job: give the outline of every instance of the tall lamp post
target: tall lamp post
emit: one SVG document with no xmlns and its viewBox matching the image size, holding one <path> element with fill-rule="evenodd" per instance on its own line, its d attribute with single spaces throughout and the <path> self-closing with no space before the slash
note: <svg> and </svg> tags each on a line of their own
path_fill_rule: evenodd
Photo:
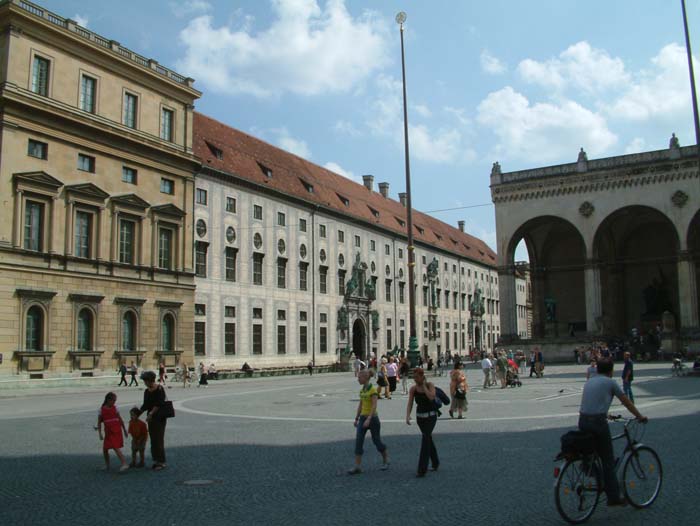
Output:
<svg viewBox="0 0 700 526">
<path fill-rule="evenodd" d="M 696 144 L 698 149 L 697 154 L 700 162 L 700 123 L 698 115 L 698 110 L 696 89 L 691 48 L 687 19 L 685 0 L 681 0 L 685 35 L 689 71 L 693 109 Z"/>
<path fill-rule="evenodd" d="M 407 249 L 408 261 L 409 293 L 409 310 L 410 314 L 409 319 L 409 348 L 408 355 L 411 367 L 415 367 L 417 365 L 419 353 L 416 332 L 415 289 L 415 257 L 412 220 L 412 207 L 408 135 L 407 112 L 406 80 L 404 50 L 403 25 L 407 18 L 405 12 L 399 12 L 396 16 L 396 21 L 400 27 L 403 98 L 404 133 L 405 153 L 406 200 L 407 214 L 407 235 L 408 245 Z"/>
</svg>

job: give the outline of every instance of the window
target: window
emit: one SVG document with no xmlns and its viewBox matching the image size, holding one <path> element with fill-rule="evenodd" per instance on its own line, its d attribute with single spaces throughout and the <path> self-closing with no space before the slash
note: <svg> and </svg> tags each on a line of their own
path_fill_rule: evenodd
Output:
<svg viewBox="0 0 700 526">
<path fill-rule="evenodd" d="M 175 325 L 174 317 L 170 314 L 166 314 L 162 319 L 161 325 L 162 339 L 162 350 L 167 351 L 174 351 Z"/>
<path fill-rule="evenodd" d="M 327 353 L 327 327 L 320 327 L 319 336 L 319 350 L 321 354 L 323 354 Z"/>
<path fill-rule="evenodd" d="M 48 59 L 36 55 L 34 56 L 33 65 L 32 78 L 31 91 L 39 95 L 48 96 L 49 87 L 50 63 Z"/>
<path fill-rule="evenodd" d="M 194 351 L 195 355 L 205 355 L 206 351 L 206 322 L 195 322 L 194 333 Z"/>
<path fill-rule="evenodd" d="M 226 355 L 235 355 L 236 353 L 235 337 L 236 329 L 236 324 L 228 322 L 224 326 L 224 351 Z"/>
<path fill-rule="evenodd" d="M 173 140 L 173 128 L 174 112 L 171 110 L 162 107 L 161 113 L 161 117 L 160 138 L 164 140 L 172 142 Z"/>
<path fill-rule="evenodd" d="M 319 291 L 322 295 L 327 293 L 327 272 L 328 268 L 324 266 L 319 266 Z"/>
<path fill-rule="evenodd" d="M 385 255 L 390 255 L 390 246 L 389 244 L 385 244 Z"/>
<path fill-rule="evenodd" d="M 123 167 L 122 172 L 122 182 L 133 184 L 137 184 L 137 170 L 132 168 L 127 167 Z"/>
<path fill-rule="evenodd" d="M 375 240 L 370 240 L 370 251 L 375 252 L 376 250 L 376 244 Z"/>
<path fill-rule="evenodd" d="M 453 292 L 453 307 L 456 311 L 458 308 L 458 294 L 457 292 Z"/>
<path fill-rule="evenodd" d="M 299 354 L 306 354 L 308 351 L 308 329 L 305 325 L 303 326 L 299 326 Z"/>
<path fill-rule="evenodd" d="M 237 250 L 231 247 L 226 247 L 225 252 L 225 281 L 236 282 L 236 272 Z"/>
<path fill-rule="evenodd" d="M 301 262 L 299 265 L 299 289 L 305 291 L 307 290 L 307 281 L 308 263 Z"/>
<path fill-rule="evenodd" d="M 278 258 L 277 263 L 277 287 L 282 289 L 286 288 L 286 272 L 287 260 L 284 258 Z"/>
<path fill-rule="evenodd" d="M 216 158 L 220 160 L 223 160 L 223 151 L 219 148 L 215 146 L 207 141 L 205 141 L 210 151 L 215 157 Z"/>
<path fill-rule="evenodd" d="M 344 231 L 340 230 L 338 230 L 338 242 L 340 243 L 344 243 Z"/>
<path fill-rule="evenodd" d="M 361 240 L 360 236 L 356 235 L 354 239 L 355 239 L 355 247 L 361 247 Z"/>
<path fill-rule="evenodd" d="M 286 226 L 286 217 L 284 213 L 280 212 L 278 212 L 277 217 L 277 222 L 278 226 Z"/>
<path fill-rule="evenodd" d="M 91 113 L 95 113 L 96 101 L 96 89 L 97 81 L 93 78 L 82 74 L 81 79 L 80 96 L 79 105 L 80 109 Z"/>
<path fill-rule="evenodd" d="M 135 129 L 137 126 L 138 104 L 138 96 L 128 93 L 124 93 L 123 108 L 123 124 L 128 127 Z"/>
<path fill-rule="evenodd" d="M 392 280 L 388 279 L 386 280 L 385 281 L 385 301 L 387 302 L 391 302 L 392 300 Z"/>
<path fill-rule="evenodd" d="M 346 271 L 344 270 L 338 270 L 338 294 L 344 297 L 345 293 L 345 279 Z"/>
<path fill-rule="evenodd" d="M 319 227 L 319 237 L 322 238 L 326 238 L 326 225 L 320 224 Z"/>
<path fill-rule="evenodd" d="M 224 316 L 228 318 L 235 318 L 236 314 L 236 307 L 234 306 L 225 306 L 225 312 Z"/>
<path fill-rule="evenodd" d="M 195 304 L 194 306 L 194 310 L 195 316 L 205 316 L 206 314 L 206 305 L 204 304 Z"/>
<path fill-rule="evenodd" d="M 158 264 L 159 268 L 168 269 L 172 269 L 172 257 L 173 231 L 167 228 L 160 227 L 159 230 L 159 243 Z"/>
<path fill-rule="evenodd" d="M 197 277 L 201 277 L 205 278 L 207 275 L 207 256 L 208 244 L 204 242 L 195 242 L 195 274 Z"/>
<path fill-rule="evenodd" d="M 306 311 L 300 311 L 299 314 L 299 321 L 302 322 L 307 322 L 308 320 L 308 316 Z"/>
<path fill-rule="evenodd" d="M 236 199 L 232 197 L 228 196 L 226 198 L 226 212 L 232 213 L 236 213 Z"/>
<path fill-rule="evenodd" d="M 136 350 L 136 322 L 137 324 L 136 316 L 131 310 L 124 313 L 122 320 L 122 343 L 121 347 L 123 351 L 131 351 Z"/>
<path fill-rule="evenodd" d="M 320 323 L 327 323 L 327 313 L 320 313 L 319 317 Z"/>
<path fill-rule="evenodd" d="M 391 329 L 387 329 L 386 332 L 386 345 L 387 349 L 391 349 L 392 347 L 392 331 Z"/>
<path fill-rule="evenodd" d="M 48 144 L 41 142 L 35 140 L 29 139 L 28 144 L 28 155 L 37 158 L 41 159 L 46 160 L 48 155 Z"/>
<path fill-rule="evenodd" d="M 286 354 L 286 326 L 278 324 L 277 329 L 277 354 Z"/>
<path fill-rule="evenodd" d="M 91 351 L 93 348 L 92 341 L 93 343 L 93 316 L 91 310 L 84 308 L 79 311 L 77 325 L 77 351 Z"/>
<path fill-rule="evenodd" d="M 263 313 L 262 308 L 253 308 L 253 319 L 262 319 L 263 317 Z"/>
<path fill-rule="evenodd" d="M 135 228 L 136 226 L 134 221 L 123 219 L 119 219 L 119 262 L 126 264 L 134 264 L 135 233 Z"/>
<path fill-rule="evenodd" d="M 43 333 L 44 317 L 42 309 L 35 305 L 28 309 L 26 316 L 25 339 L 25 350 L 30 351 L 43 351 Z"/>
<path fill-rule="evenodd" d="M 78 211 L 75 217 L 75 256 L 83 258 L 90 258 L 91 240 L 91 232 L 92 214 L 86 212 Z"/>
<path fill-rule="evenodd" d="M 262 328 L 263 328 L 262 324 L 257 324 L 253 324 L 253 354 L 260 355 L 262 354 Z"/>
<path fill-rule="evenodd" d="M 25 206 L 24 229 L 24 248 L 28 250 L 41 251 L 43 243 L 43 204 L 31 201 L 26 201 Z"/>
<path fill-rule="evenodd" d="M 405 283 L 401 282 L 399 284 L 399 303 L 403 304 L 405 302 L 404 295 L 405 287 Z"/>
<path fill-rule="evenodd" d="M 253 218 L 257 220 L 262 220 L 263 218 L 263 210 L 262 206 L 258 205 L 254 205 L 253 212 Z"/>
<path fill-rule="evenodd" d="M 203 189 L 197 188 L 196 191 L 196 203 L 199 204 L 206 206 L 207 204 L 207 191 Z"/>
<path fill-rule="evenodd" d="M 253 285 L 263 285 L 263 254 L 255 253 L 253 256 Z"/>
<path fill-rule="evenodd" d="M 308 231 L 307 230 L 307 223 L 306 219 L 300 218 L 299 221 L 299 231 L 304 232 Z"/>
<path fill-rule="evenodd" d="M 167 194 L 174 195 L 174 181 L 168 179 L 162 178 L 161 179 L 160 188 L 160 192 L 163 193 Z"/>
<path fill-rule="evenodd" d="M 273 174 L 272 170 L 268 167 L 259 162 L 257 163 L 261 171 L 266 178 L 272 178 Z"/>
<path fill-rule="evenodd" d="M 430 289 L 426 286 L 424 286 L 423 289 L 423 305 L 424 307 L 428 307 L 428 289 Z"/>
<path fill-rule="evenodd" d="M 82 154 L 78 154 L 78 160 L 77 169 L 83 171 L 94 173 L 95 171 L 95 159 L 94 157 Z"/>
</svg>

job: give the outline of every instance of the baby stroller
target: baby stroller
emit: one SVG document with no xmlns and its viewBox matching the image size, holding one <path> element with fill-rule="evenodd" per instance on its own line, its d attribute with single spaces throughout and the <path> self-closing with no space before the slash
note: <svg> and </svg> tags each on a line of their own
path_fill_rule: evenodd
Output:
<svg viewBox="0 0 700 526">
<path fill-rule="evenodd" d="M 509 387 L 521 387 L 522 383 L 519 379 L 518 373 L 513 369 L 509 367 L 506 373 L 506 385 Z"/>
</svg>

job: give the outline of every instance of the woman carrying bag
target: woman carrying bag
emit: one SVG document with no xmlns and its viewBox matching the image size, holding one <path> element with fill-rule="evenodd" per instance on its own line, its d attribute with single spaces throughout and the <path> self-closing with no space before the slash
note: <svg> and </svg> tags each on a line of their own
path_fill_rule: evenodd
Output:
<svg viewBox="0 0 700 526">
<path fill-rule="evenodd" d="M 172 406 L 172 402 L 167 402 L 164 388 L 156 382 L 156 374 L 152 371 L 146 371 L 142 373 L 141 377 L 146 386 L 144 393 L 144 400 L 140 409 L 140 413 L 147 412 L 147 416 L 148 430 L 151 442 L 151 454 L 153 461 L 152 470 L 159 471 L 166 467 L 166 461 L 164 445 L 164 436 L 167 420 L 167 418 L 174 416 L 174 412 Z"/>
<path fill-rule="evenodd" d="M 411 425 L 411 415 L 414 399 L 416 403 L 416 420 L 422 434 L 421 446 L 417 473 L 417 477 L 424 477 L 427 471 L 429 461 L 431 462 L 433 471 L 437 471 L 440 463 L 432 436 L 437 419 L 437 412 L 434 403 L 436 396 L 435 386 L 426 380 L 424 371 L 418 367 L 414 372 L 414 385 L 410 388 L 406 414 L 406 424 Z"/>
</svg>

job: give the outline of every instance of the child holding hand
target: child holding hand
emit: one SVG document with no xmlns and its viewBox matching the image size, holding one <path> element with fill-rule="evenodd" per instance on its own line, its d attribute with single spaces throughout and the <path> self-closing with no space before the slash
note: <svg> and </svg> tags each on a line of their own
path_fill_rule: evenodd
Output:
<svg viewBox="0 0 700 526">
<path fill-rule="evenodd" d="M 132 459 L 130 467 L 144 467 L 144 453 L 148 435 L 147 427 L 145 423 L 139 419 L 140 411 L 138 407 L 133 407 L 130 411 L 130 423 L 128 428 L 128 432 L 132 438 L 131 448 L 132 452 Z M 140 457 L 140 462 L 136 464 L 137 453 Z"/>
<path fill-rule="evenodd" d="M 114 450 L 121 463 L 119 471 L 122 472 L 129 468 L 121 451 L 123 444 L 122 429 L 125 437 L 127 436 L 127 430 L 115 404 L 117 397 L 115 393 L 109 392 L 106 396 L 99 412 L 97 425 L 99 434 L 99 438 L 103 441 L 103 452 L 105 463 L 105 470 L 109 470 L 110 465 L 109 454 L 110 449 Z"/>
</svg>

